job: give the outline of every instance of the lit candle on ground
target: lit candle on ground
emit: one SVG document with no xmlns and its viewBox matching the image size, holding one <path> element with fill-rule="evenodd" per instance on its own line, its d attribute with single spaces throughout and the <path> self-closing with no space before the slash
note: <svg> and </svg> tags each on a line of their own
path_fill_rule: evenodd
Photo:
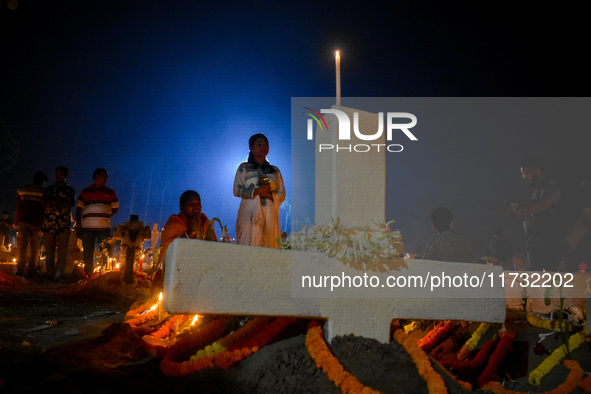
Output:
<svg viewBox="0 0 591 394">
<path fill-rule="evenodd" d="M 341 102 L 341 88 L 340 67 L 340 53 L 337 49 L 335 56 L 336 76 L 336 105 L 340 106 Z"/>
<path fill-rule="evenodd" d="M 163 303 L 162 301 L 163 295 L 162 291 L 159 295 L 158 304 L 158 320 L 160 320 L 162 319 L 163 311 Z"/>
</svg>

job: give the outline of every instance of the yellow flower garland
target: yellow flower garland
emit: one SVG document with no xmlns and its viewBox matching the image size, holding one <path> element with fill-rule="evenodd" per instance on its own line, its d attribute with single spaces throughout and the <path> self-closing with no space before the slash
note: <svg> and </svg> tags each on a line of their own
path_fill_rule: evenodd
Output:
<svg viewBox="0 0 591 394">
<path fill-rule="evenodd" d="M 177 341 L 165 355 L 160 366 L 161 371 L 168 376 L 180 376 L 190 374 L 206 368 L 217 367 L 225 369 L 251 355 L 267 344 L 281 331 L 296 320 L 295 318 L 279 317 L 269 323 L 269 319 L 252 319 L 252 323 L 245 329 L 249 322 L 239 330 L 228 335 L 218 342 L 224 341 L 224 349 L 218 352 L 218 347 L 205 356 L 198 357 L 185 361 L 177 361 L 183 352 L 183 341 Z M 215 325 L 213 329 L 209 327 L 218 320 L 205 327 L 203 338 L 196 341 L 189 338 L 190 341 L 200 343 L 213 337 L 215 332 L 219 332 L 221 325 L 225 324 L 225 321 Z"/>
<path fill-rule="evenodd" d="M 394 334 L 394 339 L 404 347 L 404 348 L 411 357 L 416 366 L 421 377 L 426 381 L 429 393 L 448 393 L 447 388 L 443 379 L 433 368 L 427 354 L 418 346 L 417 342 L 409 337 L 403 330 L 397 329 Z"/>
<path fill-rule="evenodd" d="M 491 325 L 490 323 L 482 322 L 479 326 L 474 332 L 471 337 L 463 346 L 459 352 L 457 356 L 458 360 L 462 361 L 466 359 L 471 352 L 476 348 L 479 342 L 483 335 L 487 332 Z"/>
<path fill-rule="evenodd" d="M 555 389 L 545 392 L 545 394 L 565 394 L 570 393 L 577 388 L 577 387 L 582 381 L 584 374 L 583 370 L 578 362 L 573 360 L 564 360 L 563 364 L 570 371 L 565 381 Z M 499 383 L 494 381 L 489 383 L 484 388 L 489 390 L 496 394 L 527 394 L 517 391 L 507 390 Z"/>
<path fill-rule="evenodd" d="M 561 360 L 565 358 L 566 354 L 566 345 L 564 344 L 553 351 L 551 355 L 547 357 L 544 361 L 529 374 L 528 381 L 532 386 L 536 386 L 540 384 L 543 377 L 547 375 L 555 366 L 559 364 Z M 586 337 L 582 331 L 571 336 L 568 341 L 569 351 L 573 351 L 586 341 Z"/>
<path fill-rule="evenodd" d="M 336 358 L 330 350 L 323 337 L 323 331 L 317 321 L 311 321 L 308 326 L 308 330 L 306 334 L 305 343 L 309 353 L 316 363 L 317 367 L 322 369 L 327 376 L 329 380 L 333 382 L 337 388 L 340 388 L 343 393 L 362 393 L 371 394 L 380 392 L 363 385 L 357 378 L 344 369 L 343 365 Z"/>
<path fill-rule="evenodd" d="M 408 334 L 413 331 L 420 327 L 419 323 L 416 322 L 418 321 L 414 321 L 409 324 L 408 324 L 403 327 L 405 333 Z"/>
<path fill-rule="evenodd" d="M 217 366 L 225 369 L 256 352 L 262 347 L 266 345 L 275 335 L 288 325 L 294 322 L 296 318 L 270 318 L 257 316 L 248 321 L 244 326 L 197 352 L 190 360 L 195 366 L 200 365 L 195 370 L 201 369 L 207 367 Z"/>
<path fill-rule="evenodd" d="M 197 351 L 195 355 L 191 356 L 190 360 L 196 360 L 202 357 L 211 356 L 224 351 L 233 345 L 232 344 L 244 341 L 256 334 L 258 332 L 266 327 L 272 319 L 268 317 L 256 316 L 249 320 L 241 327 L 235 331 L 205 347 Z"/>
<path fill-rule="evenodd" d="M 560 329 L 558 320 L 551 321 L 540 317 L 536 315 L 530 314 L 529 313 L 526 315 L 526 319 L 529 324 L 536 327 L 545 329 L 550 330 L 556 330 Z M 568 322 L 564 322 L 564 330 L 569 331 L 573 329 L 572 325 Z"/>
</svg>

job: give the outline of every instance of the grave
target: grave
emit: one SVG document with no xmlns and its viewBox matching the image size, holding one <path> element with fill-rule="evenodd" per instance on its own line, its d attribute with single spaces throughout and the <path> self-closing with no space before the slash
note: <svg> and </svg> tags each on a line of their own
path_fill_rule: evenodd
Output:
<svg viewBox="0 0 591 394">
<path fill-rule="evenodd" d="M 302 288 L 300 280 L 305 275 L 361 277 L 365 274 L 375 276 L 383 285 L 389 276 L 432 278 L 438 274 L 453 277 L 479 277 L 485 285 L 485 278 L 497 278 L 503 274 L 501 267 L 476 264 L 437 262 L 424 260 L 406 260 L 407 268 L 382 272 L 362 272 L 345 265 L 340 261 L 317 252 L 275 249 L 184 239 L 177 239 L 169 246 L 164 284 L 163 308 L 172 313 L 290 316 L 320 318 L 327 319 L 325 334 L 329 341 L 336 336 L 351 334 L 372 338 L 384 343 L 390 342 L 390 322 L 395 318 L 464 320 L 501 323 L 505 321 L 506 306 L 504 289 L 497 285 L 488 285 L 477 288 L 477 292 L 468 292 L 461 287 L 445 292 L 431 292 L 417 286 L 406 288 L 367 288 L 349 287 L 330 292 L 325 288 Z M 385 221 L 385 174 L 386 168 L 385 151 L 360 154 L 334 151 L 316 152 L 315 205 L 315 222 L 319 224 L 336 217 L 345 225 L 363 225 L 373 221 Z M 359 117 L 360 130 L 378 130 L 378 115 L 334 105 L 331 110 L 340 110 L 353 120 L 355 111 Z M 316 144 L 344 144 L 337 139 L 338 122 L 333 114 L 325 114 L 329 132 L 316 130 Z M 351 133 L 350 145 L 366 143 Z M 383 139 L 371 143 L 385 143 Z"/>
</svg>

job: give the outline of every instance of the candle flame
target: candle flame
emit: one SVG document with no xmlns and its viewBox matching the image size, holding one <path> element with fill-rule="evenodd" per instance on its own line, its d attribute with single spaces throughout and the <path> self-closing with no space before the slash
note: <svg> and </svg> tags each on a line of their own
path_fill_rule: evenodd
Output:
<svg viewBox="0 0 591 394">
<path fill-rule="evenodd" d="M 340 57 L 340 52 L 338 49 L 335 53 L 335 57 Z"/>
</svg>

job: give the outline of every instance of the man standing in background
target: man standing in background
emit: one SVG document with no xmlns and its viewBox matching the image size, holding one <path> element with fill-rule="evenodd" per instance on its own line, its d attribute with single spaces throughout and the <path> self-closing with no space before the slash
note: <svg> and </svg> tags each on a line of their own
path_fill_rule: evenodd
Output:
<svg viewBox="0 0 591 394">
<path fill-rule="evenodd" d="M 10 242 L 10 231 L 14 228 L 14 224 L 12 220 L 11 220 L 7 211 L 3 211 L 2 216 L 0 220 L 0 249 L 3 247 L 7 249 Z"/>
<path fill-rule="evenodd" d="M 15 213 L 15 224 L 17 227 L 17 235 L 19 251 L 19 260 L 17 264 L 17 276 L 25 276 L 25 269 L 28 265 L 27 277 L 32 277 L 38 274 L 39 250 L 39 245 L 41 232 L 41 228 L 44 218 L 44 207 L 42 202 L 44 186 L 48 179 L 47 175 L 41 171 L 34 174 L 32 184 L 24 186 L 18 189 L 17 193 Z"/>
<path fill-rule="evenodd" d="M 43 234 L 43 242 L 46 253 L 46 275 L 51 280 L 59 280 L 65 269 L 71 225 L 71 209 L 75 203 L 75 190 L 66 183 L 68 175 L 68 168 L 61 166 L 57 166 L 55 172 L 55 183 L 45 189 L 43 196 L 43 202 L 45 206 L 45 215 L 42 228 Z M 57 247 L 57 265 L 56 262 L 56 245 Z"/>
<path fill-rule="evenodd" d="M 523 222 L 523 226 L 526 237 L 526 248 L 529 270 L 536 271 L 548 270 L 556 271 L 560 263 L 562 252 L 559 231 L 558 215 L 556 209 L 561 197 L 561 192 L 558 184 L 547 176 L 545 164 L 541 158 L 532 155 L 521 164 L 521 174 L 524 181 L 534 190 L 529 202 L 522 206 L 514 204 L 509 216 Z"/>
<path fill-rule="evenodd" d="M 101 244 L 110 237 L 111 227 L 111 217 L 117 213 L 119 206 L 117 196 L 114 190 L 107 187 L 108 177 L 107 169 L 99 168 L 94 171 L 93 176 L 94 183 L 81 191 L 78 199 L 76 211 L 76 229 L 77 237 L 82 239 L 83 247 L 83 255 L 85 266 L 85 272 L 88 276 L 94 271 L 94 257 L 95 243 Z"/>
</svg>

